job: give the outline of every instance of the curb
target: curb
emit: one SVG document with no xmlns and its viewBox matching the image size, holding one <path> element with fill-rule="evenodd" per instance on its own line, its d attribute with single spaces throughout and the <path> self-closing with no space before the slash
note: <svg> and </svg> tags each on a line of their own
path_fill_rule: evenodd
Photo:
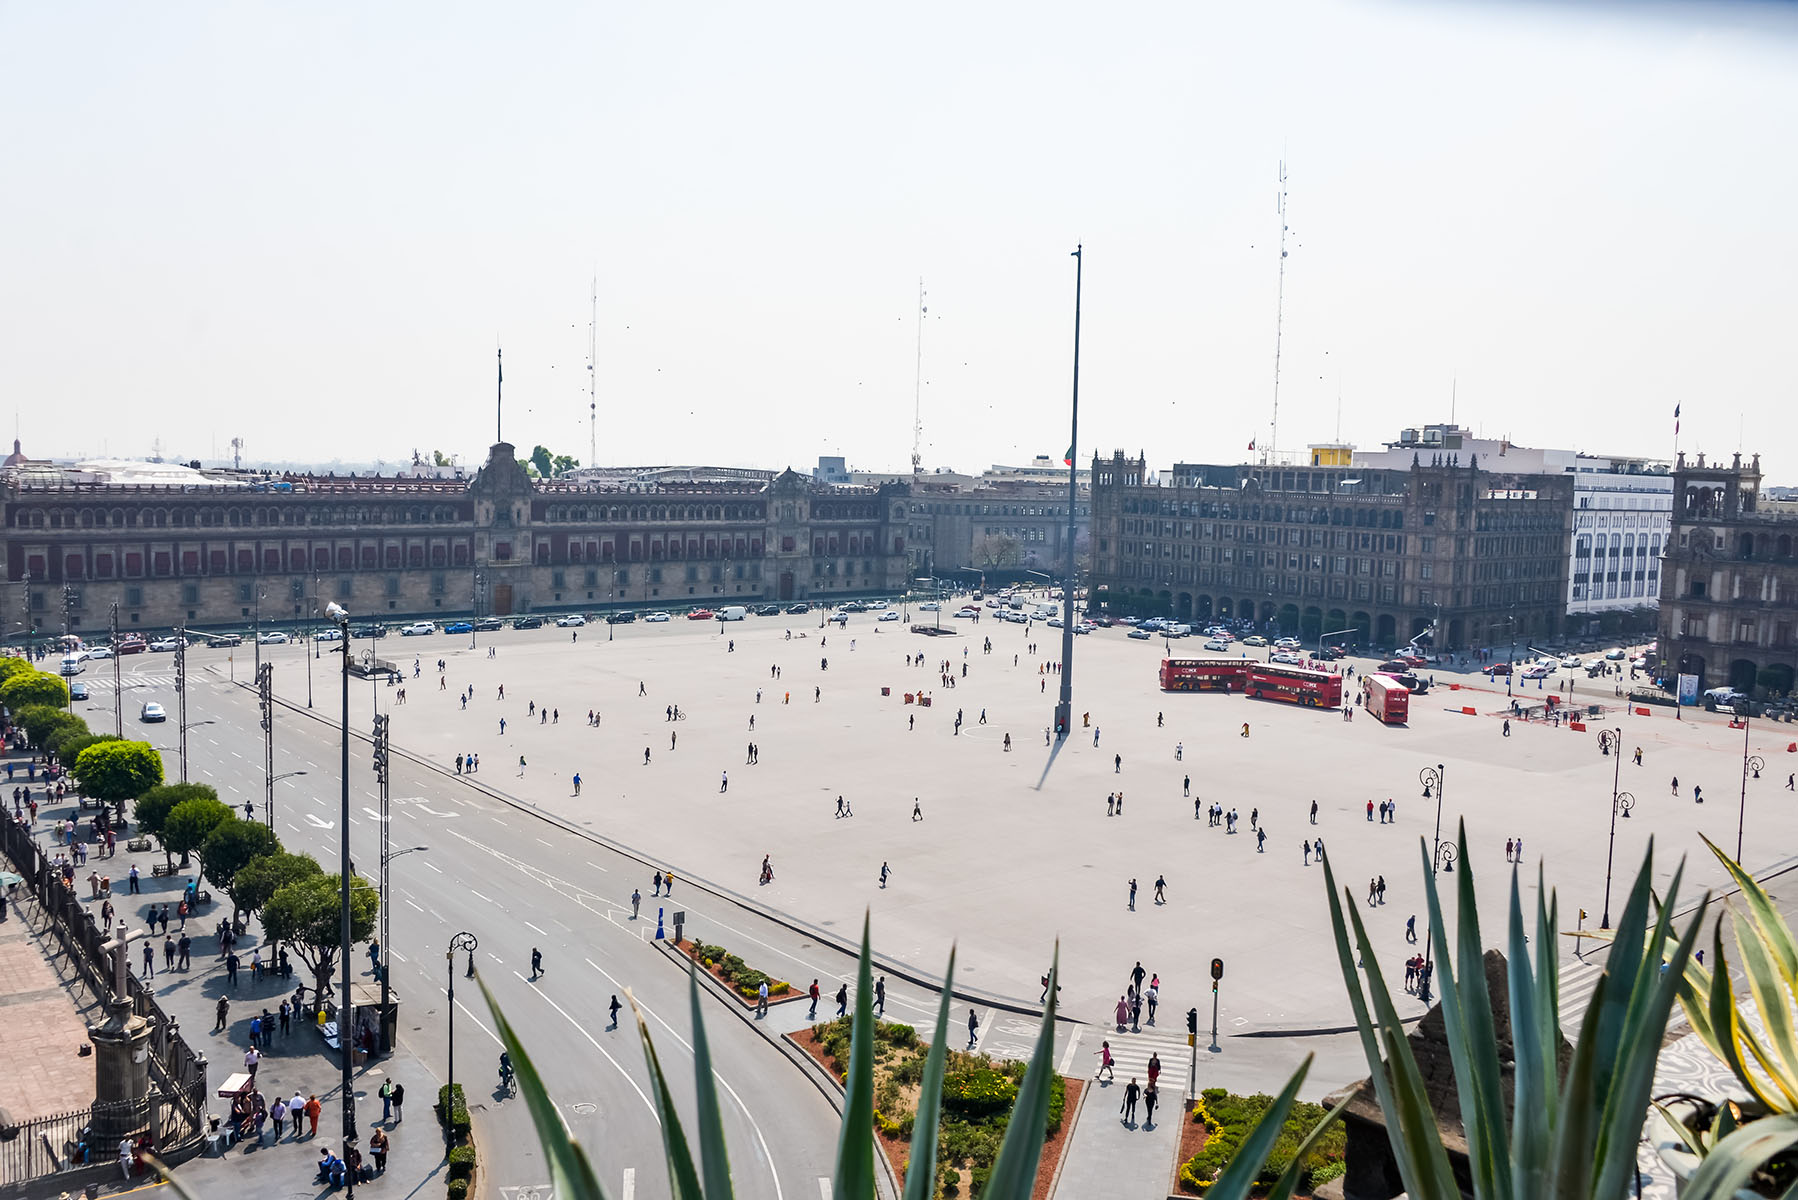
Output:
<svg viewBox="0 0 1798 1200">
<path fill-rule="evenodd" d="M 389 753 L 447 779 L 453 779 L 521 812 L 635 860 L 652 870 L 669 866 L 634 848 L 580 827 L 562 817 L 465 776 L 454 775 L 436 763 L 396 746 Z M 859 950 L 833 933 L 756 904 L 750 899 L 703 878 L 682 873 L 681 882 L 722 901 L 830 948 L 850 959 L 859 959 Z M 1044 1009 L 1014 999 L 957 987 L 950 992 L 953 998 L 1023 1016 L 1044 1017 Z M 871 965 L 877 970 L 930 991 L 941 992 L 942 979 L 902 964 L 895 964 L 871 955 Z M 274 702 L 297 715 L 306 716 L 330 727 L 338 724 L 323 715 L 277 696 Z M 370 745 L 371 737 L 351 731 L 351 739 Z M 1085 1023 L 1059 1013 L 1056 1020 L 1080 1025 Z M 239 681 L 232 685 L 252 692 L 252 685 Z"/>
<path fill-rule="evenodd" d="M 1086 1081 L 1081 1093 L 1081 1101 L 1070 1118 L 1063 1152 L 1050 1181 L 1048 1194 L 1049 1200 L 1053 1200 L 1057 1193 L 1063 1172 L 1070 1157 L 1074 1138 L 1077 1132 L 1079 1118 L 1091 1096 L 1097 1090 L 1092 1081 Z"/>
</svg>

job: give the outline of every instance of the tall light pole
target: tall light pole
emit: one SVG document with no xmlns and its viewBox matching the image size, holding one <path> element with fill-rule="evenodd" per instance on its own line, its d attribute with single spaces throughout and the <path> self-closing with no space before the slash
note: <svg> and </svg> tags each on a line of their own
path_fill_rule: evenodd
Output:
<svg viewBox="0 0 1798 1200">
<path fill-rule="evenodd" d="M 1440 834 L 1440 828 L 1445 777 L 1445 766 L 1439 763 L 1435 768 L 1426 767 L 1421 770 L 1419 777 L 1424 786 L 1423 797 L 1428 800 L 1433 796 L 1436 801 L 1436 811 L 1433 854 L 1432 859 L 1432 877 L 1439 872 L 1452 872 L 1457 853 L 1453 843 L 1443 843 Z M 1426 966 L 1432 962 L 1432 949 L 1429 931 L 1426 930 L 1425 945 Z"/>
<path fill-rule="evenodd" d="M 1632 794 L 1619 790 L 1620 780 L 1620 764 L 1622 756 L 1622 735 L 1620 730 L 1612 728 L 1600 731 L 1599 738 L 1602 752 L 1610 754 L 1614 759 L 1613 795 L 1607 856 L 1607 866 L 1603 913 L 1601 919 L 1601 929 L 1610 929 L 1610 902 L 1616 821 L 1619 816 L 1627 818 L 1636 801 Z"/>
<path fill-rule="evenodd" d="M 257 681 L 261 714 L 260 725 L 264 735 L 265 751 L 265 806 L 266 822 L 271 831 L 273 826 L 273 801 L 274 783 L 272 734 L 274 711 L 272 695 L 272 663 L 264 663 L 257 668 Z"/>
<path fill-rule="evenodd" d="M 453 1106 L 455 1081 L 454 1068 L 454 1015 L 455 1009 L 454 986 L 455 977 L 454 964 L 454 955 L 457 950 L 465 950 L 468 956 L 468 976 L 473 977 L 472 953 L 478 948 L 478 939 L 472 932 L 462 931 L 453 936 L 446 951 L 448 1010 L 447 1096 Z M 446 1120 L 446 1138 L 451 1136 L 450 1123 Z"/>
<path fill-rule="evenodd" d="M 349 614 L 339 603 L 331 602 L 325 615 L 338 625 L 341 635 L 341 711 L 340 906 L 340 929 L 341 987 L 337 1026 L 342 1059 L 341 1084 L 343 1111 L 343 1138 L 342 1157 L 347 1161 L 351 1145 L 357 1133 L 353 1073 L 353 1001 L 351 989 L 351 960 L 352 954 L 350 818 L 350 761 L 349 704 L 350 670 Z M 349 1180 L 349 1194 L 353 1196 L 354 1179 Z"/>
<path fill-rule="evenodd" d="M 185 784 L 188 780 L 187 729 L 187 692 L 185 680 L 185 657 L 186 639 L 184 627 L 177 627 L 175 634 L 174 664 L 175 670 L 175 687 L 178 705 L 180 781 Z"/>
<path fill-rule="evenodd" d="M 1738 841 L 1735 859 L 1739 867 L 1741 862 L 1745 819 L 1746 788 L 1750 775 L 1757 780 L 1765 765 L 1764 758 L 1749 753 L 1749 716 L 1745 711 L 1742 717 L 1744 733 L 1743 762 L 1741 793 L 1738 821 Z"/>
<path fill-rule="evenodd" d="M 1083 245 L 1078 245 L 1072 255 L 1076 260 L 1076 284 L 1070 424 L 1070 444 L 1068 452 L 1068 521 L 1064 592 L 1064 620 L 1060 669 L 1060 690 L 1054 720 L 1061 737 L 1066 738 L 1071 730 L 1071 663 L 1074 642 L 1075 542 L 1077 527 L 1078 400 L 1081 293 L 1083 278 Z"/>
<path fill-rule="evenodd" d="M 113 681 L 114 685 L 115 735 L 122 740 L 123 736 L 122 721 L 122 694 L 121 667 L 118 650 L 120 639 L 118 628 L 118 606 L 115 601 L 110 607 L 110 632 L 113 651 L 112 655 Z"/>
</svg>

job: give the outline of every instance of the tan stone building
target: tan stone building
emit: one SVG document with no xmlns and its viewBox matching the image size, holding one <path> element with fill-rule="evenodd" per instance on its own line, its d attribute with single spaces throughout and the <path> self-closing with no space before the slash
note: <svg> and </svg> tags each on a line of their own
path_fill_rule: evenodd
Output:
<svg viewBox="0 0 1798 1200">
<path fill-rule="evenodd" d="M 61 631 L 65 601 L 75 631 L 104 628 L 115 603 L 121 628 L 242 627 L 255 619 L 272 624 L 303 622 L 334 600 L 358 618 L 379 620 L 634 608 L 682 609 L 730 603 L 816 601 L 901 592 L 907 583 L 906 487 L 831 487 L 788 470 L 770 481 L 729 479 L 593 484 L 534 480 L 517 464 L 514 447 L 500 442 L 474 480 L 298 475 L 266 480 L 222 471 L 174 483 L 125 483 L 41 467 L 0 475 L 0 517 L 9 594 L 0 603 L 6 634 L 16 640 L 23 627 Z"/>
</svg>

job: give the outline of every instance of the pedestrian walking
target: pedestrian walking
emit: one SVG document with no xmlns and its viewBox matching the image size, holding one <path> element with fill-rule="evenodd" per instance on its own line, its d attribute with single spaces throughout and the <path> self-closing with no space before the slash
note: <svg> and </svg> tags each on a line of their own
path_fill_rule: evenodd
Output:
<svg viewBox="0 0 1798 1200">
<path fill-rule="evenodd" d="M 836 996 L 837 1010 L 836 1016 L 840 1018 L 846 1015 L 848 996 L 847 983 L 842 983 Z"/>
<path fill-rule="evenodd" d="M 542 973 L 542 955 L 539 948 L 533 947 L 531 951 L 530 959 L 531 963 L 531 978 L 534 982 Z"/>
<path fill-rule="evenodd" d="M 1114 755 L 1114 773 L 1121 774 L 1121 753 Z"/>
<path fill-rule="evenodd" d="M 218 1001 L 216 1007 L 214 1033 L 224 1030 L 228 1024 L 229 997 L 221 996 Z"/>
<path fill-rule="evenodd" d="M 663 880 L 663 875 L 661 871 L 657 870 L 652 879 L 653 889 L 652 895 L 657 896 L 661 895 L 661 888 Z"/>
<path fill-rule="evenodd" d="M 977 1013 L 974 1009 L 970 1008 L 967 1021 L 969 1032 L 968 1050 L 971 1052 L 976 1046 L 978 1039 L 979 1022 Z"/>
<path fill-rule="evenodd" d="M 1135 878 L 1130 878 L 1128 886 L 1128 911 L 1135 911 L 1135 907 L 1137 888 L 1137 882 Z"/>
<path fill-rule="evenodd" d="M 728 791 L 728 772 L 723 772 L 721 776 L 721 782 L 719 790 L 721 794 Z"/>
<path fill-rule="evenodd" d="M 405 1096 L 405 1089 L 403 1083 L 395 1081 L 393 1089 L 392 1099 L 394 1115 L 394 1123 L 403 1122 L 403 1104 Z M 314 1117 L 314 1130 L 316 1133 L 316 1117 Z"/>
<path fill-rule="evenodd" d="M 886 987 L 884 974 L 877 979 L 875 986 L 875 1002 L 874 1007 L 877 1016 L 884 1016 L 884 1007 L 886 1000 Z"/>
<path fill-rule="evenodd" d="M 920 799 L 916 797 L 914 799 L 914 808 L 912 816 L 912 820 L 915 822 L 923 820 Z"/>
<path fill-rule="evenodd" d="M 1166 881 L 1164 875 L 1158 875 L 1154 885 L 1154 900 L 1157 905 L 1163 905 L 1166 903 L 1165 896 Z"/>
<path fill-rule="evenodd" d="M 638 919 L 641 899 L 640 890 L 634 887 L 631 898 L 632 906 L 632 920 Z"/>
<path fill-rule="evenodd" d="M 612 994 L 608 1008 L 610 1020 L 608 1029 L 616 1031 L 619 1021 L 619 1014 L 622 1006 L 616 994 Z"/>
<path fill-rule="evenodd" d="M 1095 1074 L 1095 1083 L 1100 1075 L 1104 1075 L 1108 1082 L 1114 1082 L 1114 1060 L 1108 1040 L 1102 1042 L 1101 1049 L 1094 1053 L 1101 1059 Z"/>
<path fill-rule="evenodd" d="M 820 996 L 819 982 L 815 977 L 808 990 L 809 1005 L 807 1021 L 815 1020 L 817 1007 Z"/>
<path fill-rule="evenodd" d="M 1145 1111 L 1144 1128 L 1151 1130 L 1154 1126 L 1154 1114 L 1158 1098 L 1158 1089 L 1155 1083 L 1151 1082 L 1144 1091 L 1142 1097 Z"/>
<path fill-rule="evenodd" d="M 276 1143 L 278 1143 L 283 1135 L 286 1115 L 288 1111 L 286 1099 L 278 1095 L 269 1110 Z"/>
<path fill-rule="evenodd" d="M 1123 1103 L 1120 1110 L 1124 1117 L 1123 1124 L 1128 1128 L 1136 1128 L 1135 1113 L 1138 1100 L 1142 1089 L 1134 1076 L 1125 1088 Z"/>
<path fill-rule="evenodd" d="M 1310 805 L 1310 824 L 1314 825 L 1317 823 L 1318 805 L 1317 801 L 1313 800 Z"/>
<path fill-rule="evenodd" d="M 764 978 L 759 985 L 756 1015 L 758 1019 L 766 1016 L 768 1008 L 768 999 L 769 993 L 767 980 Z"/>
<path fill-rule="evenodd" d="M 886 888 L 889 875 L 889 868 L 887 862 L 883 861 L 880 871 L 880 888 L 884 890 Z"/>
</svg>

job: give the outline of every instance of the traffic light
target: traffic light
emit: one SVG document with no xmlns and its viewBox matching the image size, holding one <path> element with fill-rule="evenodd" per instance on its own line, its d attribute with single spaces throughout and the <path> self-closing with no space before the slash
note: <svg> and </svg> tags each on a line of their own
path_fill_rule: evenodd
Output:
<svg viewBox="0 0 1798 1200">
<path fill-rule="evenodd" d="M 1222 979 L 1224 974 L 1224 966 L 1222 958 L 1214 958 L 1211 962 L 1211 977 L 1214 982 Z"/>
<path fill-rule="evenodd" d="M 1186 1015 L 1186 1021 L 1189 1033 L 1196 1036 L 1198 1025 L 1198 1011 L 1195 1007 L 1189 1009 Z"/>
</svg>

